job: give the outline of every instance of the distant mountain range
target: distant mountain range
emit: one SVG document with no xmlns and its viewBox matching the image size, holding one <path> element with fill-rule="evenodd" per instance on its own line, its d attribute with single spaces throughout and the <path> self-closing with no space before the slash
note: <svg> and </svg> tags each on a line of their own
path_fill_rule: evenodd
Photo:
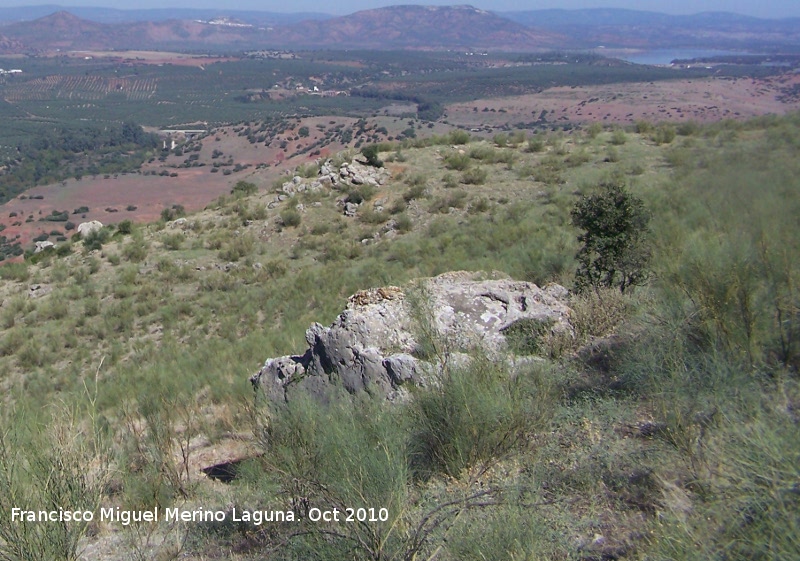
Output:
<svg viewBox="0 0 800 561">
<path fill-rule="evenodd" d="M 0 53 L 34 53 L 57 49 L 173 49 L 188 50 L 273 48 L 278 49 L 474 49 L 514 51 L 608 47 L 641 48 L 713 48 L 779 51 L 800 50 L 800 18 L 768 20 L 727 13 L 703 13 L 691 16 L 673 16 L 659 13 L 616 9 L 522 11 L 495 13 L 468 6 L 437 7 L 406 5 L 360 11 L 340 18 L 318 13 L 282 14 L 268 12 L 188 9 L 129 10 L 78 7 L 65 9 L 55 6 L 0 8 Z"/>
<path fill-rule="evenodd" d="M 594 47 L 600 45 L 613 47 L 654 48 L 713 48 L 781 50 L 791 46 L 797 49 L 800 44 L 800 18 L 763 19 L 726 12 L 705 12 L 692 15 L 671 15 L 653 12 L 619 9 L 595 9 L 573 10 L 552 9 L 543 10 L 506 12 L 499 14 L 513 21 L 528 26 L 535 26 L 568 37 L 574 47 Z"/>
<path fill-rule="evenodd" d="M 99 23 L 160 22 L 171 20 L 202 20 L 206 21 L 225 16 L 256 25 L 286 25 L 306 20 L 329 19 L 333 17 L 329 14 L 300 12 L 296 13 L 282 13 L 263 11 L 250 11 L 218 9 L 172 8 L 150 9 L 121 9 L 98 7 L 85 7 L 81 6 L 69 7 L 54 5 L 41 5 L 4 8 L 0 7 L 0 25 L 35 20 L 58 12 L 65 11 L 80 18 Z"/>
</svg>

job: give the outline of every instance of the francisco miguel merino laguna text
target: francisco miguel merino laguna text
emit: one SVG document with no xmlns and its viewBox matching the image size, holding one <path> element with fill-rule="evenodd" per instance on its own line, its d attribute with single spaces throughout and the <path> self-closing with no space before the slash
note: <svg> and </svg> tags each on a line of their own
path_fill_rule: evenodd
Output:
<svg viewBox="0 0 800 561">
<path fill-rule="evenodd" d="M 266 522 L 296 522 L 301 516 L 290 510 L 238 510 L 234 508 L 230 511 L 205 509 L 201 507 L 193 510 L 182 510 L 178 508 L 165 508 L 161 514 L 157 508 L 150 510 L 126 510 L 115 508 L 100 508 L 99 521 L 116 522 L 126 526 L 132 523 L 158 523 L 162 518 L 166 522 L 222 522 L 229 519 L 234 522 L 248 522 L 258 527 Z M 333 508 L 326 510 L 314 507 L 309 509 L 305 516 L 309 521 L 327 523 L 333 522 L 356 523 L 366 522 L 373 523 L 389 521 L 389 512 L 387 508 Z M 11 513 L 11 523 L 29 522 L 33 523 L 62 522 L 91 522 L 95 520 L 95 512 L 90 510 L 26 510 L 14 507 Z"/>
<path fill-rule="evenodd" d="M 293 522 L 297 520 L 294 511 L 268 510 L 260 511 L 238 510 L 234 508 L 229 512 L 218 510 L 207 510 L 201 507 L 194 510 L 182 510 L 178 508 L 164 508 L 162 513 L 156 508 L 149 510 L 125 510 L 116 508 L 101 508 L 98 517 L 99 521 L 115 522 L 126 526 L 132 523 L 155 523 L 161 520 L 168 522 L 222 522 L 227 520 L 229 515 L 232 522 L 249 522 L 256 526 L 260 525 L 266 522 Z M 26 510 L 15 507 L 11 509 L 11 523 L 32 522 L 38 523 L 57 522 L 91 522 L 95 520 L 95 512 L 90 510 Z"/>
</svg>

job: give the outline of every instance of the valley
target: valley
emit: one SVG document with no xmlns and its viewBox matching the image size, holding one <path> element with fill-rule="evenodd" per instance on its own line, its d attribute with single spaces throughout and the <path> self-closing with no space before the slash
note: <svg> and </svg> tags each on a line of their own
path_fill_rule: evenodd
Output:
<svg viewBox="0 0 800 561">
<path fill-rule="evenodd" d="M 495 13 L 468 6 L 396 6 L 341 16 L 167 9 L 161 13 L 87 8 L 44 14 L 37 8 L 0 8 L 0 68 L 0 99 L 0 559 L 62 561 L 209 560 L 616 559 L 788 559 L 799 558 L 800 310 L 797 217 L 800 213 L 800 81 L 795 20 L 764 20 L 731 14 L 680 16 L 608 9 Z M 748 52 L 655 66 L 631 64 L 606 53 L 669 47 L 669 29 L 684 48 Z"/>
</svg>

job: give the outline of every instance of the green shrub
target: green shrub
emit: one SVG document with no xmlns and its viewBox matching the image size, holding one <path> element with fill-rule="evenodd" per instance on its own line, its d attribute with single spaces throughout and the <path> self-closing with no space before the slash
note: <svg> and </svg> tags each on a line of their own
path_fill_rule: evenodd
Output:
<svg viewBox="0 0 800 561">
<path fill-rule="evenodd" d="M 497 146 L 501 148 L 505 148 L 509 142 L 509 138 L 507 134 L 503 133 L 499 133 L 494 135 L 492 139 L 493 143 Z"/>
<path fill-rule="evenodd" d="M 652 140 L 658 145 L 665 144 L 670 144 L 674 139 L 676 135 L 675 129 L 672 125 L 666 124 L 660 124 L 655 130 L 651 136 Z"/>
<path fill-rule="evenodd" d="M 407 203 L 417 199 L 426 197 L 427 187 L 423 184 L 413 186 L 403 194 L 403 200 Z M 405 208 L 403 206 L 403 211 Z"/>
<path fill-rule="evenodd" d="M 110 236 L 109 230 L 106 228 L 100 228 L 92 231 L 83 238 L 83 243 L 84 251 L 94 251 L 102 249 L 103 244 L 109 240 Z"/>
<path fill-rule="evenodd" d="M 193 495 L 196 484 L 188 465 L 191 460 L 190 440 L 198 434 L 198 414 L 177 397 L 165 397 L 159 393 L 142 395 L 136 410 L 129 409 L 122 411 L 124 426 L 124 447 L 123 458 L 127 465 L 137 467 L 127 471 L 125 479 L 125 507 L 132 509 L 147 509 L 170 507 L 176 499 L 186 500 Z"/>
<path fill-rule="evenodd" d="M 612 133 L 610 141 L 613 146 L 619 146 L 624 145 L 627 141 L 627 136 L 622 129 L 615 129 Z"/>
<path fill-rule="evenodd" d="M 654 553 L 658 558 L 705 559 L 794 559 L 800 557 L 800 523 L 797 515 L 800 510 L 800 500 L 796 491 L 796 483 L 800 470 L 794 453 L 800 445 L 796 423 L 775 408 L 762 406 L 749 411 L 750 418 L 732 418 L 729 410 L 704 444 L 704 449 L 696 460 L 708 466 L 695 485 L 704 492 L 693 502 L 692 515 L 687 517 L 677 510 L 668 511 L 653 537 Z M 698 430 L 694 438 L 703 438 Z"/>
<path fill-rule="evenodd" d="M 470 214 L 480 214 L 488 211 L 490 207 L 488 199 L 484 197 L 480 197 L 472 201 L 469 206 L 469 210 Z"/>
<path fill-rule="evenodd" d="M 540 165 L 533 171 L 533 178 L 535 181 L 543 183 L 550 186 L 562 184 L 565 182 L 558 169 L 548 165 Z"/>
<path fill-rule="evenodd" d="M 538 153 L 544 151 L 545 147 L 545 140 L 538 135 L 528 140 L 526 152 L 533 153 Z"/>
<path fill-rule="evenodd" d="M 574 151 L 569 154 L 565 159 L 565 163 L 570 167 L 578 167 L 590 161 L 591 161 L 591 157 L 585 150 L 581 148 Z"/>
<path fill-rule="evenodd" d="M 461 154 L 457 152 L 452 152 L 445 157 L 444 160 L 445 165 L 448 169 L 460 171 L 466 170 L 470 164 L 470 156 L 467 154 Z"/>
<path fill-rule="evenodd" d="M 601 183 L 598 193 L 582 197 L 576 204 L 571 213 L 573 225 L 584 231 L 577 238 L 583 244 L 576 257 L 579 265 L 576 275 L 576 288 L 581 289 L 617 286 L 621 292 L 645 282 L 649 275 L 647 268 L 650 254 L 646 241 L 650 216 L 642 200 L 629 193 L 624 186 L 616 182 Z"/>
<path fill-rule="evenodd" d="M 453 130 L 449 132 L 448 137 L 449 143 L 455 145 L 464 145 L 470 143 L 470 136 L 468 132 L 461 130 Z"/>
<path fill-rule="evenodd" d="M 163 209 L 161 213 L 161 219 L 165 222 L 174 220 L 179 217 L 185 216 L 186 212 L 183 206 L 184 205 L 176 204 L 168 208 Z"/>
<path fill-rule="evenodd" d="M 130 235 L 133 230 L 133 224 L 131 220 L 126 219 L 117 224 L 116 229 L 118 234 L 125 235 Z"/>
<path fill-rule="evenodd" d="M 380 224 L 386 222 L 389 218 L 389 213 L 385 211 L 378 211 L 368 206 L 359 211 L 359 220 L 366 224 Z"/>
<path fill-rule="evenodd" d="M 414 430 L 411 439 L 412 469 L 416 477 L 425 480 L 439 473 L 459 479 L 467 469 L 476 474 L 484 473 L 492 465 L 511 453 L 531 429 L 547 424 L 547 413 L 553 406 L 547 403 L 551 395 L 539 372 L 520 373 L 515 377 L 501 364 L 474 357 L 470 365 L 462 369 L 446 367 L 429 390 L 417 393 L 412 404 Z"/>
<path fill-rule="evenodd" d="M 375 188 L 368 184 L 362 184 L 364 185 L 352 186 L 348 192 L 347 202 L 358 204 L 371 200 L 375 193 Z"/>
<path fill-rule="evenodd" d="M 0 558 L 12 560 L 54 560 L 75 561 L 81 557 L 81 545 L 91 526 L 89 521 L 44 522 L 11 521 L 13 508 L 34 510 L 63 508 L 67 510 L 97 512 L 104 487 L 110 474 L 107 449 L 102 440 L 100 428 L 90 421 L 87 427 L 78 427 L 81 423 L 76 414 L 67 410 L 45 423 L 29 418 L 19 412 L 6 413 L 0 426 Z"/>
<path fill-rule="evenodd" d="M 381 403 L 366 401 L 352 403 L 344 399 L 323 407 L 300 396 L 269 415 L 271 420 L 261 432 L 260 440 L 265 453 L 259 474 L 269 474 L 280 486 L 286 503 L 304 501 L 309 505 L 351 505 L 386 509 L 382 520 L 366 524 L 321 524 L 302 519 L 300 523 L 303 529 L 293 547 L 295 553 L 301 546 L 305 556 L 329 558 L 351 552 L 350 557 L 375 560 L 400 556 L 411 541 L 405 533 L 394 531 L 399 525 L 406 526 L 410 495 L 405 433 L 398 429 L 399 416 Z"/>
<path fill-rule="evenodd" d="M 27 263 L 9 263 L 0 266 L 0 277 L 4 280 L 13 280 L 19 282 L 24 282 L 29 278 L 30 274 Z"/>
<path fill-rule="evenodd" d="M 256 243 L 252 235 L 244 234 L 235 237 L 227 244 L 222 249 L 219 253 L 220 260 L 235 262 L 253 253 Z"/>
<path fill-rule="evenodd" d="M 461 178 L 461 182 L 465 184 L 474 185 L 481 185 L 485 183 L 488 176 L 488 172 L 486 169 L 479 167 L 474 167 L 476 168 L 469 169 L 463 172 Z"/>
<path fill-rule="evenodd" d="M 472 146 L 468 153 L 470 158 L 481 161 L 485 163 L 495 163 L 498 157 L 499 151 L 487 145 Z"/>
<path fill-rule="evenodd" d="M 594 122 L 586 128 L 586 133 L 589 138 L 593 139 L 597 137 L 603 130 L 602 123 Z"/>
<path fill-rule="evenodd" d="M 416 173 L 416 174 L 406 177 L 405 182 L 408 186 L 412 187 L 427 186 L 427 176 L 422 173 Z"/>
<path fill-rule="evenodd" d="M 379 158 L 379 146 L 375 144 L 371 144 L 362 148 L 361 151 L 362 156 L 365 158 L 367 165 L 374 167 L 379 168 L 383 167 L 384 163 Z"/>
<path fill-rule="evenodd" d="M 249 196 L 255 194 L 258 190 L 257 186 L 253 183 L 240 180 L 234 186 L 231 191 L 231 194 L 238 196 Z"/>
<path fill-rule="evenodd" d="M 446 196 L 438 197 L 432 200 L 428 210 L 432 213 L 445 213 L 449 212 L 450 208 L 463 209 L 466 203 L 467 193 L 461 190 L 460 190 L 446 194 Z"/>
<path fill-rule="evenodd" d="M 444 187 L 450 189 L 458 187 L 459 183 L 458 179 L 454 175 L 450 173 L 446 173 L 442 178 L 442 182 Z"/>
<path fill-rule="evenodd" d="M 700 125 L 695 121 L 687 121 L 678 125 L 676 131 L 678 135 L 685 136 L 694 136 L 700 132 Z"/>
<path fill-rule="evenodd" d="M 302 216 L 297 210 L 289 208 L 290 209 L 285 209 L 280 212 L 280 216 L 281 222 L 284 227 L 295 227 L 299 226 L 302 220 Z"/>
<path fill-rule="evenodd" d="M 178 250 L 182 247 L 185 240 L 185 236 L 179 232 L 163 235 L 161 241 L 165 248 L 172 251 Z"/>
<path fill-rule="evenodd" d="M 145 240 L 143 235 L 138 231 L 136 231 L 129 242 L 123 246 L 121 251 L 122 257 L 131 262 L 141 262 L 147 257 L 149 250 L 149 243 Z"/>
<path fill-rule="evenodd" d="M 403 233 L 411 231 L 413 227 L 413 222 L 409 216 L 404 212 L 402 212 L 395 217 L 395 226 L 396 230 Z"/>
<path fill-rule="evenodd" d="M 64 258 L 72 253 L 72 245 L 69 243 L 60 243 L 56 248 L 56 256 Z"/>
<path fill-rule="evenodd" d="M 315 224 L 311 229 L 310 232 L 312 235 L 319 236 L 329 233 L 331 230 L 331 225 L 325 222 Z"/>
</svg>

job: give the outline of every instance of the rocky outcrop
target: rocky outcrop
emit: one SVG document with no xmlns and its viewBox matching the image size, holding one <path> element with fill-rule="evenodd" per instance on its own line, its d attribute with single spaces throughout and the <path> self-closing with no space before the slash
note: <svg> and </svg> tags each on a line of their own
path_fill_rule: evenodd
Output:
<svg viewBox="0 0 800 561">
<path fill-rule="evenodd" d="M 77 232 L 84 238 L 93 232 L 102 229 L 103 225 L 100 221 L 92 220 L 92 221 L 81 223 L 77 228 Z"/>
<path fill-rule="evenodd" d="M 427 376 L 435 371 L 435 357 L 430 356 L 432 347 L 452 353 L 462 353 L 476 349 L 493 356 L 501 356 L 508 350 L 504 331 L 521 320 L 540 322 L 551 330 L 571 333 L 570 310 L 566 304 L 567 289 L 555 284 L 540 288 L 531 283 L 502 278 L 487 278 L 477 273 L 457 272 L 418 281 L 404 288 L 392 286 L 361 291 L 350 297 L 347 306 L 329 328 L 316 323 L 306 331 L 307 348 L 303 354 L 268 359 L 260 371 L 251 377 L 251 382 L 273 401 L 282 402 L 299 393 L 309 394 L 324 402 L 335 389 L 343 389 L 350 393 L 365 391 L 393 398 L 403 395 L 405 383 L 425 384 Z"/>
<path fill-rule="evenodd" d="M 269 203 L 268 208 L 275 208 L 281 202 L 297 194 L 308 192 L 317 192 L 335 189 L 341 191 L 346 191 L 348 187 L 365 185 L 375 187 L 383 186 L 391 175 L 385 168 L 378 168 L 367 165 L 355 158 L 350 162 L 345 162 L 337 167 L 330 159 L 321 163 L 317 177 L 307 178 L 297 175 L 282 184 L 277 197 Z M 343 197 L 337 202 L 346 216 L 355 216 L 360 204 Z"/>
</svg>

